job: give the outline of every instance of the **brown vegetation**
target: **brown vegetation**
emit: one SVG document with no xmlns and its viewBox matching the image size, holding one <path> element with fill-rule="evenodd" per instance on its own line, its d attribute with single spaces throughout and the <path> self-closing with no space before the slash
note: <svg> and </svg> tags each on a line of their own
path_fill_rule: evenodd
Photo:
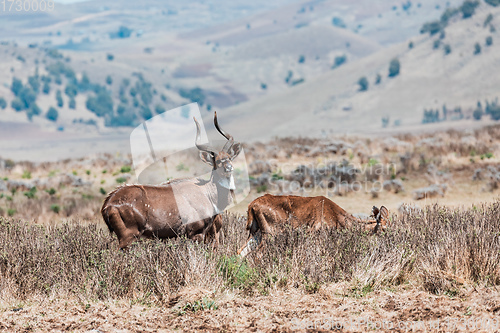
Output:
<svg viewBox="0 0 500 333">
<path fill-rule="evenodd" d="M 352 293 L 361 297 L 371 292 L 408 285 L 435 294 L 457 295 L 464 286 L 494 286 L 500 284 L 500 203 L 476 206 L 466 210 L 445 208 L 438 206 L 428 207 L 420 214 L 405 214 L 399 219 L 394 219 L 391 229 L 374 237 L 359 230 L 323 230 L 313 233 L 289 228 L 271 238 L 257 264 L 250 255 L 249 260 L 241 261 L 234 255 L 245 240 L 244 219 L 237 215 L 223 214 L 224 242 L 215 254 L 208 246 L 198 244 L 186 239 L 176 239 L 164 241 L 150 240 L 137 243 L 124 253 L 116 250 L 117 245 L 99 225 L 74 223 L 51 227 L 44 227 L 10 219 L 0 219 L 0 273 L 1 303 L 11 309 L 18 302 L 25 302 L 62 299 L 76 299 L 82 302 L 119 300 L 170 307 L 177 304 L 176 295 L 186 288 L 203 288 L 210 291 L 211 299 L 215 300 L 227 291 L 245 297 L 253 295 L 265 295 L 288 290 L 304 293 L 316 293 L 327 284 L 344 282 L 352 286 Z"/>
</svg>

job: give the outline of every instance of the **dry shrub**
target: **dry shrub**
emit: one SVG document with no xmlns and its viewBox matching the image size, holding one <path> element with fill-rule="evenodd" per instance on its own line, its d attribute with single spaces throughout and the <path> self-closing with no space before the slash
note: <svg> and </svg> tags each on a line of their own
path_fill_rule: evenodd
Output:
<svg viewBox="0 0 500 333">
<path fill-rule="evenodd" d="M 33 298 L 74 297 L 81 299 L 127 299 L 148 303 L 166 304 L 183 288 L 197 288 L 219 292 L 227 288 L 242 293 L 267 293 L 279 289 L 297 288 L 306 292 L 317 292 L 323 284 L 347 281 L 355 295 L 362 295 L 375 289 L 409 283 L 435 293 L 452 293 L 461 284 L 500 285 L 500 202 L 464 210 L 443 208 L 439 206 L 427 207 L 421 214 L 403 213 L 400 219 L 394 220 L 389 231 L 373 236 L 356 229 L 311 231 L 286 227 L 279 234 L 266 238 L 266 245 L 261 253 L 252 253 L 245 261 L 234 255 L 247 239 L 244 216 L 224 213 L 221 246 L 214 252 L 210 245 L 197 244 L 185 239 L 138 241 L 126 252 L 119 251 L 115 240 L 97 224 L 68 223 L 45 227 L 9 219 L 0 218 L 0 301 L 24 300 Z"/>
</svg>

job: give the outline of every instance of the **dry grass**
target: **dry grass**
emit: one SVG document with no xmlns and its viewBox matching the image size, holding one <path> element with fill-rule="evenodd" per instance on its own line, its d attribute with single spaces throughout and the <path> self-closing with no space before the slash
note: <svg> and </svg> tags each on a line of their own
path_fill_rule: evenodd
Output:
<svg viewBox="0 0 500 333">
<path fill-rule="evenodd" d="M 455 293 L 460 284 L 487 286 L 500 284 L 500 202 L 464 210 L 448 209 L 438 206 L 429 207 L 420 215 L 406 215 L 394 221 L 391 230 L 379 236 L 373 237 L 358 230 L 309 232 L 301 229 L 289 229 L 267 240 L 268 244 L 262 254 L 242 262 L 235 256 L 236 250 L 245 241 L 244 219 L 236 215 L 224 215 L 224 242 L 217 252 L 212 252 L 209 246 L 196 244 L 186 239 L 140 241 L 127 252 L 118 252 L 116 241 L 111 242 L 108 233 L 96 224 L 80 225 L 76 223 L 45 227 L 8 219 L 0 220 L 0 279 L 1 303 L 6 304 L 33 299 L 72 298 L 83 300 L 101 300 L 122 299 L 151 304 L 167 304 L 182 287 L 204 288 L 217 294 L 227 290 L 244 295 L 268 294 L 280 290 L 295 289 L 314 294 L 325 284 L 346 281 L 353 286 L 352 293 L 363 295 L 371 291 L 408 284 L 436 294 Z"/>
</svg>

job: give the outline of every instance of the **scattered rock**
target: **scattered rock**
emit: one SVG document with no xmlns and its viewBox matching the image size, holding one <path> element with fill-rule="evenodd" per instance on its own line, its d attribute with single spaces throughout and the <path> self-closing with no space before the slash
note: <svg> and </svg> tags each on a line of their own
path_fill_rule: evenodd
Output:
<svg viewBox="0 0 500 333">
<path fill-rule="evenodd" d="M 413 196 L 414 200 L 420 200 L 426 198 L 430 198 L 435 197 L 439 195 L 439 196 L 443 197 L 447 189 L 447 185 L 445 184 L 434 184 L 427 187 L 420 188 L 413 191 Z"/>
<path fill-rule="evenodd" d="M 394 193 L 404 192 L 404 186 L 401 180 L 397 179 L 391 179 L 393 180 L 388 180 L 384 181 L 382 187 L 383 185 L 384 190 L 389 191 L 394 191 Z"/>
</svg>

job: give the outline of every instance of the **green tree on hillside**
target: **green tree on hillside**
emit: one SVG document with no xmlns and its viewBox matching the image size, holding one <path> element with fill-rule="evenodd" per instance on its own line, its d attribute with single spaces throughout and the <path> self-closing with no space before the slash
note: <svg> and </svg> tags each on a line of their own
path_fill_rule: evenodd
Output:
<svg viewBox="0 0 500 333">
<path fill-rule="evenodd" d="M 76 102 L 74 97 L 70 97 L 69 103 L 68 105 L 70 109 L 76 109 Z"/>
<path fill-rule="evenodd" d="M 32 76 L 28 77 L 28 82 L 31 87 L 35 93 L 37 93 L 39 92 L 40 84 L 39 80 L 37 76 Z"/>
<path fill-rule="evenodd" d="M 465 0 L 460 9 L 463 15 L 463 19 L 468 18 L 473 16 L 475 12 L 475 10 L 479 5 L 479 1 L 475 0 Z"/>
<path fill-rule="evenodd" d="M 443 29 L 443 25 L 445 25 L 440 21 L 431 21 L 433 22 L 428 22 L 424 24 L 420 30 L 420 33 L 423 34 L 428 32 L 431 36 L 439 32 Z"/>
<path fill-rule="evenodd" d="M 35 92 L 31 88 L 25 87 L 20 91 L 19 96 L 20 99 L 23 103 L 23 109 L 28 109 L 35 101 L 37 96 Z"/>
<path fill-rule="evenodd" d="M 398 59 L 396 58 L 395 58 L 391 60 L 389 67 L 389 77 L 394 77 L 398 75 L 399 75 L 400 69 L 400 63 Z"/>
<path fill-rule="evenodd" d="M 78 89 L 83 92 L 90 90 L 91 86 L 91 83 L 86 72 L 83 72 L 82 75 L 80 82 L 78 82 Z"/>
<path fill-rule="evenodd" d="M 1 109 L 5 109 L 7 105 L 7 104 L 6 100 L 2 97 L 0 97 L 0 107 Z"/>
<path fill-rule="evenodd" d="M 86 102 L 86 106 L 90 111 L 94 112 L 97 116 L 102 117 L 106 115 L 113 115 L 113 100 L 110 93 L 105 89 L 100 89 L 96 96 L 89 96 Z"/>
<path fill-rule="evenodd" d="M 61 90 L 57 90 L 56 95 L 57 106 L 59 107 L 63 107 L 64 103 L 63 102 Z"/>
<path fill-rule="evenodd" d="M 487 46 L 491 46 L 493 42 L 492 36 L 487 36 L 486 39 L 486 44 Z"/>
<path fill-rule="evenodd" d="M 22 81 L 18 79 L 15 77 L 13 77 L 11 87 L 11 91 L 15 94 L 13 95 L 18 96 L 20 92 L 23 87 Z"/>
<path fill-rule="evenodd" d="M 495 7 L 500 5 L 500 0 L 486 0 L 484 1 L 490 5 Z"/>
<path fill-rule="evenodd" d="M 21 101 L 19 97 L 15 97 L 11 102 L 11 107 L 16 111 L 22 111 L 24 109 L 24 105 L 22 101 Z"/>
<path fill-rule="evenodd" d="M 493 15 L 490 13 L 489 13 L 483 24 L 483 27 L 487 27 L 492 21 L 493 19 Z"/>
<path fill-rule="evenodd" d="M 44 82 L 42 89 L 42 92 L 45 94 L 49 94 L 50 92 L 50 84 L 48 82 Z"/>
<path fill-rule="evenodd" d="M 360 85 L 359 91 L 364 91 L 368 90 L 369 83 L 366 77 L 361 77 L 358 81 L 359 87 Z"/>
<path fill-rule="evenodd" d="M 46 114 L 46 118 L 51 121 L 56 122 L 58 118 L 59 115 L 57 110 L 53 107 L 50 107 Z"/>
<path fill-rule="evenodd" d="M 481 47 L 479 43 L 476 43 L 474 46 L 474 55 L 480 54 L 481 52 Z"/>
<path fill-rule="evenodd" d="M 26 112 L 28 118 L 31 122 L 33 116 L 38 115 L 39 115 L 43 112 L 42 111 L 38 106 L 36 103 L 32 103 L 30 107 Z"/>
<path fill-rule="evenodd" d="M 451 46 L 449 44 L 445 44 L 443 48 L 445 55 L 447 55 L 451 53 Z"/>
</svg>

